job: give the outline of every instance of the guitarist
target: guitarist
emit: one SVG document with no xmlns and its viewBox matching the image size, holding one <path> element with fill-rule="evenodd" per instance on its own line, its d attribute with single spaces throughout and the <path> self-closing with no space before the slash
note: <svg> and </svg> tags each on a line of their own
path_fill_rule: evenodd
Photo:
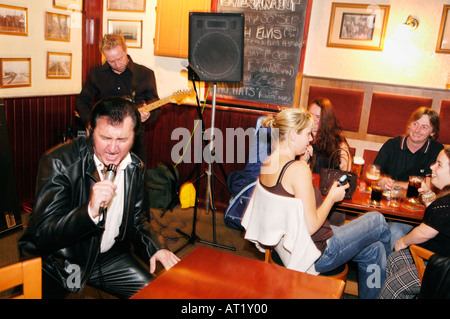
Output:
<svg viewBox="0 0 450 319">
<path fill-rule="evenodd" d="M 122 35 L 116 34 L 106 34 L 103 38 L 100 44 L 100 49 L 104 56 L 106 61 L 103 65 L 94 67 L 90 72 L 81 92 L 76 100 L 76 109 L 81 120 L 84 129 L 88 124 L 92 107 L 96 101 L 108 97 L 118 96 L 123 97 L 128 97 L 139 106 L 159 100 L 154 71 L 142 65 L 133 62 L 131 58 L 127 53 L 127 48 L 126 43 Z M 140 131 L 136 137 L 132 150 L 146 165 L 146 159 L 145 126 L 141 125 Z M 144 122 L 155 119 L 158 115 L 158 111 L 150 112 L 141 111 L 141 121 Z"/>
</svg>

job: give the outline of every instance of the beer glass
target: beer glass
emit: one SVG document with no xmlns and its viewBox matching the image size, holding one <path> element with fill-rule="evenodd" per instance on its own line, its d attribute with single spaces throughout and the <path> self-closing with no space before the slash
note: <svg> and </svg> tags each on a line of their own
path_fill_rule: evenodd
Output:
<svg viewBox="0 0 450 319">
<path fill-rule="evenodd" d="M 366 179 L 367 189 L 370 193 L 372 190 L 372 184 L 380 179 L 380 168 L 379 166 L 375 164 L 370 164 L 372 165 L 369 165 L 366 171 Z"/>
<path fill-rule="evenodd" d="M 351 172 L 357 175 L 358 180 L 359 179 L 363 170 L 363 168 L 365 161 L 362 157 L 359 157 L 355 156 L 354 158 L 352 167 Z"/>
<path fill-rule="evenodd" d="M 409 182 L 407 190 L 406 199 L 407 197 L 408 202 L 413 203 L 418 203 L 419 193 L 418 189 L 421 188 L 422 180 L 423 182 L 423 177 L 419 176 L 410 176 L 409 178 Z"/>
<path fill-rule="evenodd" d="M 375 206 L 379 206 L 381 203 L 382 195 L 383 191 L 383 187 L 382 183 L 378 180 L 374 181 L 373 180 L 371 187 L 372 187 L 370 200 L 369 203 L 371 205 Z"/>
</svg>

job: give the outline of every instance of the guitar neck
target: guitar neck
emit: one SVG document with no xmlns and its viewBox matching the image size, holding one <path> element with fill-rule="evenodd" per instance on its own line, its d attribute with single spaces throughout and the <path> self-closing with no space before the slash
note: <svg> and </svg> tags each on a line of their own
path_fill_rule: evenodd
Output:
<svg viewBox="0 0 450 319">
<path fill-rule="evenodd" d="M 154 102 L 150 104 L 147 104 L 139 108 L 139 111 L 142 111 L 149 112 L 162 106 L 170 102 L 172 98 L 172 96 L 170 96 L 165 98 Z"/>
</svg>

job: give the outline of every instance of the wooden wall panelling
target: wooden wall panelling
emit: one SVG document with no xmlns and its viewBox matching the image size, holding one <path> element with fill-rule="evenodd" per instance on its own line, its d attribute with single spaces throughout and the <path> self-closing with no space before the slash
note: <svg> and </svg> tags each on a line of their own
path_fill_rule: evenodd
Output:
<svg viewBox="0 0 450 319">
<path fill-rule="evenodd" d="M 102 60 L 101 61 L 102 55 L 99 49 L 99 44 L 103 34 L 102 28 L 103 20 L 103 0 L 91 0 L 87 1 L 83 1 L 83 21 L 82 44 L 82 82 L 84 83 L 90 70 L 93 66 L 100 65 Z"/>
<path fill-rule="evenodd" d="M 245 168 L 246 162 L 238 163 L 236 153 L 244 151 L 246 160 L 248 156 L 248 149 L 250 141 L 246 137 L 245 150 L 237 150 L 238 143 L 231 144 L 227 144 L 226 133 L 227 128 L 235 129 L 240 127 L 244 130 L 255 126 L 257 118 L 266 113 L 235 108 L 217 106 L 216 110 L 214 127 L 223 133 L 223 141 L 224 145 L 233 145 L 231 149 L 224 146 L 222 168 L 224 169 L 226 177 L 224 177 L 218 164 L 214 163 L 213 168 L 215 174 L 220 181 L 216 180 L 214 185 L 215 189 L 215 205 L 218 210 L 225 210 L 228 204 L 230 197 L 227 187 L 222 184 L 222 182 L 226 185 L 226 178 L 233 171 Z M 182 127 L 192 132 L 194 126 L 194 122 L 197 118 L 197 108 L 190 106 L 177 106 L 171 104 L 162 108 L 158 118 L 146 127 L 146 135 L 148 146 L 148 168 L 156 167 L 159 162 L 168 162 L 173 163 L 171 156 L 171 149 L 180 141 L 177 136 L 177 140 L 171 141 L 170 137 L 174 129 Z M 180 176 L 180 184 L 189 181 L 194 182 L 196 178 L 196 163 L 193 162 L 194 158 L 194 141 L 191 141 L 191 148 L 190 158 L 185 157 L 185 160 L 177 165 Z M 211 107 L 207 106 L 204 111 L 203 116 L 205 123 L 205 129 L 208 130 L 211 126 Z M 200 189 L 198 195 L 202 203 L 204 202 L 206 191 L 205 178 L 200 179 Z M 234 159 L 230 162 L 226 161 L 227 153 L 234 153 Z M 207 163 L 203 160 L 201 170 L 202 175 L 207 169 Z M 209 141 L 201 144 L 201 150 L 208 146 Z M 216 142 L 215 147 L 221 147 Z M 197 129 L 201 130 L 200 125 Z"/>
<path fill-rule="evenodd" d="M 9 140 L 9 126 L 6 119 L 5 108 L 3 99 L 0 97 L 0 150 L 1 148 L 0 157 L 0 173 L 1 177 L 0 184 L 0 234 L 6 231 L 22 226 L 19 202 L 17 192 L 17 186 L 14 171 L 14 164 L 13 164 L 11 148 Z"/>
<path fill-rule="evenodd" d="M 4 100 L 6 117 L 9 129 L 9 137 L 18 192 L 19 203 L 32 205 L 35 189 L 35 182 L 39 160 L 41 155 L 46 151 L 59 143 L 62 135 L 68 126 L 72 124 L 75 107 L 75 100 L 76 96 L 69 95 L 67 96 L 29 97 L 21 98 L 9 98 Z"/>
</svg>

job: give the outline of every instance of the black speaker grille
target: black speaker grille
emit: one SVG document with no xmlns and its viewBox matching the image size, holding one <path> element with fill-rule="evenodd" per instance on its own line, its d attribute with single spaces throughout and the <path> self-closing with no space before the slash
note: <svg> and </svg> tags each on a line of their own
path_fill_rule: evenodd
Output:
<svg viewBox="0 0 450 319">
<path fill-rule="evenodd" d="M 193 49 L 193 53 L 196 59 L 199 75 L 214 77 L 220 79 L 232 72 L 236 68 L 239 61 L 239 48 L 237 44 L 234 40 L 223 34 L 219 33 L 211 33 L 205 35 L 200 38 L 197 44 Z"/>
<path fill-rule="evenodd" d="M 242 82 L 243 66 L 244 25 L 244 15 L 233 13 L 203 13 L 191 12 L 189 26 L 189 63 L 197 72 L 201 81 L 218 82 Z"/>
</svg>

